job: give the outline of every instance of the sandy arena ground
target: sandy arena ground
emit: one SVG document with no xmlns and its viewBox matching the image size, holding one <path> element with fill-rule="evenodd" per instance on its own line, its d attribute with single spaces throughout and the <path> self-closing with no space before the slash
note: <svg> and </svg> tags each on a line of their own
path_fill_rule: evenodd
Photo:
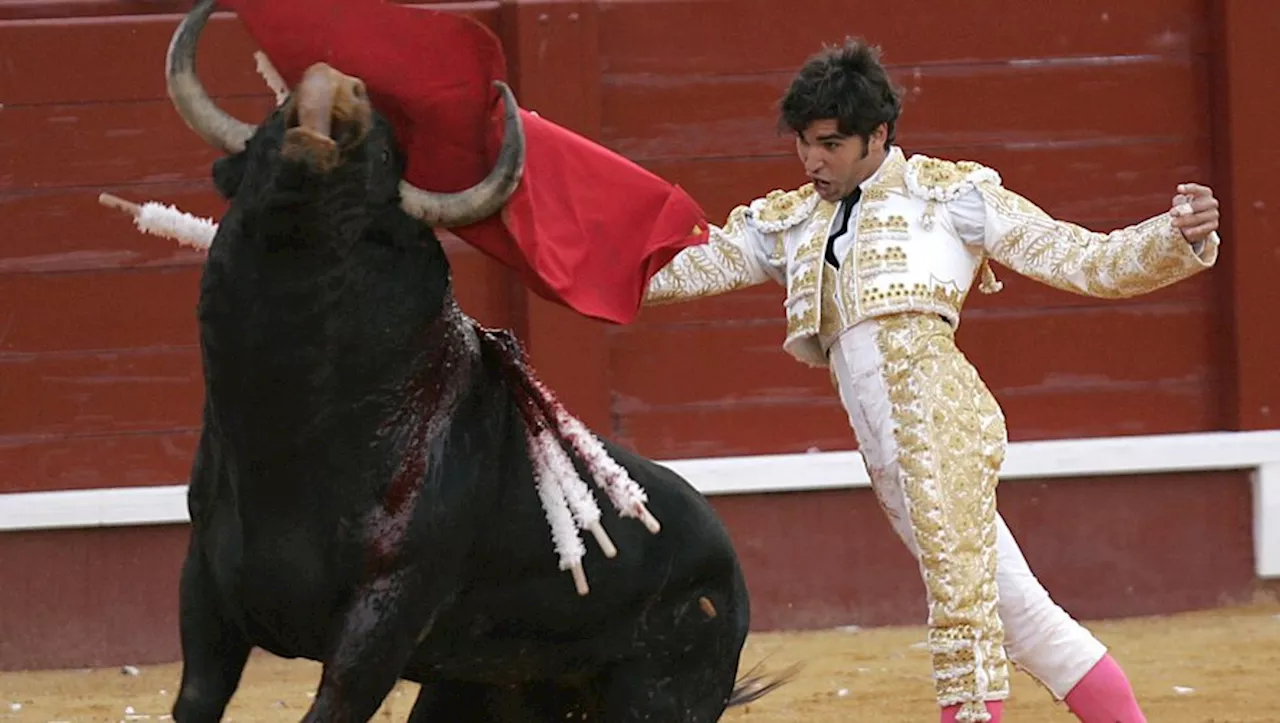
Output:
<svg viewBox="0 0 1280 723">
<path fill-rule="evenodd" d="M 1249 606 L 1169 617 L 1098 623 L 1091 626 L 1109 645 L 1127 669 L 1152 723 L 1274 723 L 1280 720 L 1280 604 L 1268 600 Z M 885 723 L 936 721 L 921 627 L 754 635 L 743 657 L 747 667 L 764 658 L 772 671 L 803 660 L 805 667 L 792 683 L 751 706 L 729 713 L 724 720 L 742 723 L 828 723 L 858 721 Z M 180 672 L 178 664 L 142 667 L 138 675 L 125 675 L 119 669 L 0 673 L 0 720 L 29 722 L 166 721 Z M 225 720 L 234 723 L 273 723 L 299 720 L 305 711 L 319 674 L 318 665 L 255 653 Z M 1029 677 L 1017 673 L 1006 721 L 1050 723 L 1075 720 Z M 375 721 L 404 721 L 412 705 L 417 685 L 402 683 L 390 696 Z"/>
</svg>

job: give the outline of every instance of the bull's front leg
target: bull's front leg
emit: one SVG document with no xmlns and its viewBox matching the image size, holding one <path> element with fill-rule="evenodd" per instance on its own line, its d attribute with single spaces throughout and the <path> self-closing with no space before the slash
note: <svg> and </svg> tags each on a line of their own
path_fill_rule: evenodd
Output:
<svg viewBox="0 0 1280 723">
<path fill-rule="evenodd" d="M 465 565 L 462 552 L 469 548 L 486 498 L 475 493 L 476 481 L 486 468 L 467 461 L 454 469 L 440 453 L 457 398 L 460 380 L 438 386 L 412 387 L 406 397 L 410 401 L 385 428 L 404 438 L 403 456 L 376 506 L 366 512 L 361 525 L 367 566 L 343 614 L 340 629 L 330 644 L 315 700 L 302 722 L 306 723 L 367 722 L 377 711 L 443 607 L 450 603 L 457 591 Z M 469 460 L 468 447 L 476 442 L 465 433 L 454 448 L 457 460 Z M 455 363 L 455 375 L 469 369 L 469 360 Z M 420 414 L 422 408 L 433 410 L 429 416 Z"/>
<path fill-rule="evenodd" d="M 172 716 L 177 723 L 219 722 L 229 701 L 237 688 L 252 646 L 223 607 L 198 536 L 193 530 L 180 580 L 180 634 L 183 664 L 180 690 L 172 710 Z"/>
<path fill-rule="evenodd" d="M 372 718 L 399 678 L 419 641 L 428 631 L 438 611 L 447 601 L 448 595 L 441 591 L 439 578 L 428 581 L 428 572 L 420 568 L 405 568 L 379 576 L 358 588 L 344 616 L 341 630 L 324 665 L 321 681 L 314 702 L 304 718 L 304 723 L 364 722 Z"/>
</svg>

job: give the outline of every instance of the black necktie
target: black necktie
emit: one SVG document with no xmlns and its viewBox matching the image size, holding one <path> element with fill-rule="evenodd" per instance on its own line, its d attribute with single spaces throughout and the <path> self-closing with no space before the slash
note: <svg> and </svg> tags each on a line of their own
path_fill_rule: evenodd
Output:
<svg viewBox="0 0 1280 723">
<path fill-rule="evenodd" d="M 846 232 L 853 207 L 859 199 L 861 194 L 861 187 L 856 187 L 854 191 L 842 200 L 842 214 L 840 227 L 828 237 L 825 252 L 825 260 L 835 268 L 839 269 L 839 261 L 835 254 L 834 241 Z"/>
</svg>

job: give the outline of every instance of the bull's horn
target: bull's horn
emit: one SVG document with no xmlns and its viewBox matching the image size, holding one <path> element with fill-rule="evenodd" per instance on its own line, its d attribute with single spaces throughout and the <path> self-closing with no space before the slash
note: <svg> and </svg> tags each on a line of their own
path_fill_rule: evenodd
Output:
<svg viewBox="0 0 1280 723">
<path fill-rule="evenodd" d="M 525 135 L 516 100 L 509 86 L 501 81 L 494 81 L 502 94 L 505 107 L 504 140 L 494 167 L 484 179 L 471 188 L 456 193 L 441 193 L 422 190 L 405 181 L 401 183 L 402 207 L 407 213 L 433 227 L 454 228 L 468 225 L 497 214 L 516 190 L 522 178 L 525 160 Z"/>
<path fill-rule="evenodd" d="M 227 153 L 237 153 L 243 150 L 248 140 L 256 130 L 256 126 L 236 119 L 218 107 L 208 95 L 196 74 L 196 51 L 199 37 L 216 6 L 215 0 L 200 0 L 180 23 L 171 40 L 166 59 L 166 80 L 168 93 L 173 104 L 189 128 L 211 145 Z"/>
</svg>

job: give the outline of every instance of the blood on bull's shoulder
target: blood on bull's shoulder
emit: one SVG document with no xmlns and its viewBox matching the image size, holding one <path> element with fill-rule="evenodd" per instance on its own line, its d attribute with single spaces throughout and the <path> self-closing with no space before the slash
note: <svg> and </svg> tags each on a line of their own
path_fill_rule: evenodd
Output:
<svg viewBox="0 0 1280 723">
<path fill-rule="evenodd" d="M 325 667 L 307 720 L 368 720 L 400 678 L 423 684 L 410 720 L 488 719 L 498 711 L 524 710 L 545 720 L 710 721 L 777 686 L 782 680 L 738 676 L 739 657 L 749 626 L 749 599 L 730 535 L 706 499 L 673 471 L 588 431 L 539 383 L 511 334 L 480 327 L 460 310 L 453 296 L 448 261 L 433 228 L 467 225 L 498 213 L 520 184 L 526 144 L 515 97 L 502 83 L 504 146 L 495 165 L 477 186 L 455 193 L 432 192 L 409 185 L 395 134 L 360 80 L 324 63 L 312 65 L 268 117 L 253 125 L 232 117 L 214 103 L 195 74 L 195 47 L 214 4 L 201 0 L 176 29 L 166 65 L 170 97 L 189 128 L 223 153 L 212 173 L 227 206 L 208 251 L 197 308 L 206 390 L 201 437 L 191 475 L 192 539 L 180 582 L 183 682 L 172 714 L 177 722 L 218 720 L 234 692 L 251 648 L 320 661 Z M 582 543 L 579 530 L 591 531 L 596 546 Z"/>
</svg>

